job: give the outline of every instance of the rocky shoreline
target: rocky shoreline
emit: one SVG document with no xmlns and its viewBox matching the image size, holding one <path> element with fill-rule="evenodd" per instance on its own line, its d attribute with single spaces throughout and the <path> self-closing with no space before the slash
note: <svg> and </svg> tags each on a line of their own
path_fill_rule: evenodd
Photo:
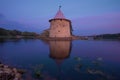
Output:
<svg viewBox="0 0 120 80">
<path fill-rule="evenodd" d="M 14 68 L 7 65 L 1 63 L 0 66 L 0 80 L 24 80 L 22 78 L 22 74 L 25 73 L 25 70 Z"/>
</svg>

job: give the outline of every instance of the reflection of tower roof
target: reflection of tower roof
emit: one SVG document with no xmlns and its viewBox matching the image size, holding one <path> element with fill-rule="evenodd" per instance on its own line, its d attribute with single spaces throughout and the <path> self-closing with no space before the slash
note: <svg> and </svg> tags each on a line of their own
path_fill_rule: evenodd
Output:
<svg viewBox="0 0 120 80">
<path fill-rule="evenodd" d="M 55 19 L 65 19 L 65 17 L 60 8 L 62 7 L 60 6 L 59 5 L 59 9 L 54 18 Z"/>
<path fill-rule="evenodd" d="M 60 66 L 64 60 L 65 59 L 54 59 L 57 65 Z"/>
<path fill-rule="evenodd" d="M 54 59 L 61 59 L 59 60 L 64 59 L 65 59 L 69 57 L 70 56 L 68 52 L 68 54 L 63 54 L 59 53 L 61 54 L 50 54 L 50 57 Z"/>
</svg>

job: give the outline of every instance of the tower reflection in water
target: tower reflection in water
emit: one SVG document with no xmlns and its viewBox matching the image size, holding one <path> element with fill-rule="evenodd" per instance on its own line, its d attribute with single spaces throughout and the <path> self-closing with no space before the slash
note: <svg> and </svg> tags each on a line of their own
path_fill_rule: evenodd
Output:
<svg viewBox="0 0 120 80">
<path fill-rule="evenodd" d="M 57 60 L 63 60 L 69 57 L 70 56 L 71 48 L 71 41 L 51 41 L 49 42 L 50 46 L 50 58 Z"/>
<path fill-rule="evenodd" d="M 50 41 L 49 44 L 50 48 L 49 46 L 50 50 L 50 55 L 49 53 L 50 58 L 54 60 L 55 61 L 59 72 L 58 73 L 58 78 L 61 79 L 62 77 L 62 71 L 61 73 L 62 69 L 61 71 L 61 66 L 64 60 L 68 58 L 69 58 L 71 51 L 72 46 L 71 43 L 72 45 L 71 41 Z"/>
</svg>

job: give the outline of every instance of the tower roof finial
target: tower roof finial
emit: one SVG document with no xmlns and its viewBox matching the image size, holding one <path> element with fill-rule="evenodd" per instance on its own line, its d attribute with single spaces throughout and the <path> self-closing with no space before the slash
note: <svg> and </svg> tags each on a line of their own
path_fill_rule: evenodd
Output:
<svg viewBox="0 0 120 80">
<path fill-rule="evenodd" d="M 59 9 L 60 10 L 62 6 L 60 4 Z"/>
<path fill-rule="evenodd" d="M 65 17 L 61 10 L 61 6 L 60 4 L 59 9 L 54 18 L 57 19 L 57 18 L 64 19 L 65 19 Z"/>
</svg>

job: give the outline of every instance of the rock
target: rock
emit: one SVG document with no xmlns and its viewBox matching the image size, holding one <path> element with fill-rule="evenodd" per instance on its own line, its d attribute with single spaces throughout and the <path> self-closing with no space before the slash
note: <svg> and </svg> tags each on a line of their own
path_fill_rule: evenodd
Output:
<svg viewBox="0 0 120 80">
<path fill-rule="evenodd" d="M 21 74 L 20 73 L 16 73 L 15 75 L 15 79 L 16 78 L 20 79 L 21 78 Z"/>
<path fill-rule="evenodd" d="M 0 74 L 4 72 L 0 70 Z"/>
<path fill-rule="evenodd" d="M 17 70 L 16 68 L 13 68 L 3 64 L 0 64 L 0 80 L 21 80 L 22 75 L 20 74 L 22 74 L 26 71 L 24 70 L 20 70 L 22 69 Z"/>
<path fill-rule="evenodd" d="M 13 80 L 14 78 L 15 77 L 11 75 L 6 73 L 1 73 L 0 76 L 0 80 Z"/>
<path fill-rule="evenodd" d="M 40 71 L 36 71 L 38 72 L 34 72 L 36 73 L 34 74 L 36 78 L 43 78 L 43 76 Z"/>
<path fill-rule="evenodd" d="M 17 73 L 17 69 L 15 68 L 13 68 L 13 72 L 16 74 Z"/>
<path fill-rule="evenodd" d="M 17 72 L 21 74 L 24 74 L 26 71 L 22 69 L 17 69 Z"/>
<path fill-rule="evenodd" d="M 74 57 L 75 60 L 80 61 L 82 59 L 79 57 Z"/>
<path fill-rule="evenodd" d="M 0 64 L 0 68 L 3 68 L 5 66 L 2 64 Z"/>
<path fill-rule="evenodd" d="M 104 60 L 100 57 L 96 59 L 99 61 L 101 61 Z"/>
<path fill-rule="evenodd" d="M 8 66 L 6 65 L 4 65 L 4 68 L 8 68 Z"/>
<path fill-rule="evenodd" d="M 89 74 L 93 74 L 94 75 L 95 74 L 104 76 L 105 75 L 104 72 L 103 72 L 99 70 L 87 69 L 87 71 Z"/>
<path fill-rule="evenodd" d="M 20 80 L 18 78 L 14 78 L 13 80 Z"/>
<path fill-rule="evenodd" d="M 5 73 L 11 74 L 12 72 L 12 70 L 8 68 L 5 68 L 4 70 L 4 74 Z"/>
</svg>

